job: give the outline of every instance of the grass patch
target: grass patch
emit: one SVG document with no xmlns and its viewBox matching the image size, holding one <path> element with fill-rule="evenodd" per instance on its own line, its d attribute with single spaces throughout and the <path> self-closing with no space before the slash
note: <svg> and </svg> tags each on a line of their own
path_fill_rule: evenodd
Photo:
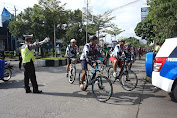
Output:
<svg viewBox="0 0 177 118">
<path fill-rule="evenodd" d="M 48 57 L 46 58 L 41 58 L 39 59 L 46 60 L 55 60 L 66 59 L 65 57 Z"/>
<path fill-rule="evenodd" d="M 152 79 L 150 77 L 146 76 L 146 80 L 145 78 L 146 82 L 152 83 Z"/>
</svg>

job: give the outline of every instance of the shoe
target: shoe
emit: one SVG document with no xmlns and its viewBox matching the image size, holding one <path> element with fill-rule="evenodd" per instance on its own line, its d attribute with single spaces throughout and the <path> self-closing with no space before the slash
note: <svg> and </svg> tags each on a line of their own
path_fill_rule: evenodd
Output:
<svg viewBox="0 0 177 118">
<path fill-rule="evenodd" d="M 81 84 L 80 87 L 81 90 L 84 91 L 84 84 Z"/>
<path fill-rule="evenodd" d="M 32 92 L 34 93 L 42 93 L 42 90 L 36 90 L 34 91 Z"/>
<path fill-rule="evenodd" d="M 31 93 L 33 91 L 29 90 L 26 90 L 26 93 Z"/>
<path fill-rule="evenodd" d="M 69 74 L 67 72 L 66 76 L 68 79 Z"/>
<path fill-rule="evenodd" d="M 115 78 L 117 77 L 117 73 L 115 71 L 113 74 L 114 79 Z"/>
</svg>

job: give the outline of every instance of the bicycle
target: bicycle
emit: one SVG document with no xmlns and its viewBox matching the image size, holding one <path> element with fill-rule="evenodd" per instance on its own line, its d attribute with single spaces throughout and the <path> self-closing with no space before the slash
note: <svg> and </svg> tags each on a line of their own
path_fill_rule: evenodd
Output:
<svg viewBox="0 0 177 118">
<path fill-rule="evenodd" d="M 92 92 L 98 101 L 103 102 L 104 102 L 110 99 L 112 95 L 113 91 L 112 83 L 111 82 L 106 76 L 100 75 L 97 76 L 96 74 L 97 72 L 101 73 L 100 72 L 98 69 L 98 65 L 97 65 L 91 69 L 93 69 L 93 71 L 89 70 L 87 72 L 85 76 L 84 85 L 84 91 L 86 91 L 87 87 L 90 85 L 92 85 Z M 78 81 L 79 79 L 79 87 L 81 83 L 81 79 L 82 69 L 79 74 Z"/>
<path fill-rule="evenodd" d="M 76 76 L 76 64 L 74 64 L 74 60 L 77 60 L 75 58 L 71 58 L 71 62 L 72 61 L 70 65 L 69 72 L 69 76 L 68 80 L 71 85 L 75 80 Z"/>
<path fill-rule="evenodd" d="M 136 88 L 137 84 L 138 84 L 138 80 L 137 76 L 133 71 L 128 69 L 128 60 L 127 62 L 126 58 L 124 58 L 120 60 L 122 63 L 122 68 L 117 77 L 115 79 L 113 76 L 113 67 L 110 67 L 108 70 L 108 77 L 112 82 L 113 84 L 116 80 L 120 80 L 119 81 L 121 85 L 124 90 L 131 91 Z"/>
</svg>

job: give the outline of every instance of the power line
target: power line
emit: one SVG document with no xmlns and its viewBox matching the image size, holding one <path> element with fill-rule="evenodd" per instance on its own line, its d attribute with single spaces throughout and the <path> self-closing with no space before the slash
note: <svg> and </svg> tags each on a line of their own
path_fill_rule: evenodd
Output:
<svg viewBox="0 0 177 118">
<path fill-rule="evenodd" d="M 109 10 L 109 12 L 113 12 L 124 7 L 126 7 L 139 1 L 142 1 L 140 0 L 136 0 L 134 1 L 133 1 L 124 5 L 118 7 L 113 9 Z"/>
</svg>

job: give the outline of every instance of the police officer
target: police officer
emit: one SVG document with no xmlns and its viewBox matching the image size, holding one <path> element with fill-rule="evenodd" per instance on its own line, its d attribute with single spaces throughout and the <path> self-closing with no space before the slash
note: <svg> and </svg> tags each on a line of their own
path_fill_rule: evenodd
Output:
<svg viewBox="0 0 177 118">
<path fill-rule="evenodd" d="M 33 49 L 34 49 L 48 42 L 49 42 L 50 38 L 46 37 L 43 41 L 39 42 L 34 42 L 36 43 L 31 44 L 32 42 L 33 34 L 31 35 L 24 35 L 25 39 L 25 43 L 21 48 L 21 52 L 23 63 L 24 69 L 25 67 L 24 76 L 24 85 L 26 92 L 27 93 L 31 93 L 32 91 L 30 89 L 29 84 L 29 80 L 31 81 L 33 88 L 33 93 L 42 93 L 42 91 L 40 90 L 38 90 L 38 85 L 36 80 L 35 69 L 34 64 L 35 58 L 33 53 Z"/>
</svg>

